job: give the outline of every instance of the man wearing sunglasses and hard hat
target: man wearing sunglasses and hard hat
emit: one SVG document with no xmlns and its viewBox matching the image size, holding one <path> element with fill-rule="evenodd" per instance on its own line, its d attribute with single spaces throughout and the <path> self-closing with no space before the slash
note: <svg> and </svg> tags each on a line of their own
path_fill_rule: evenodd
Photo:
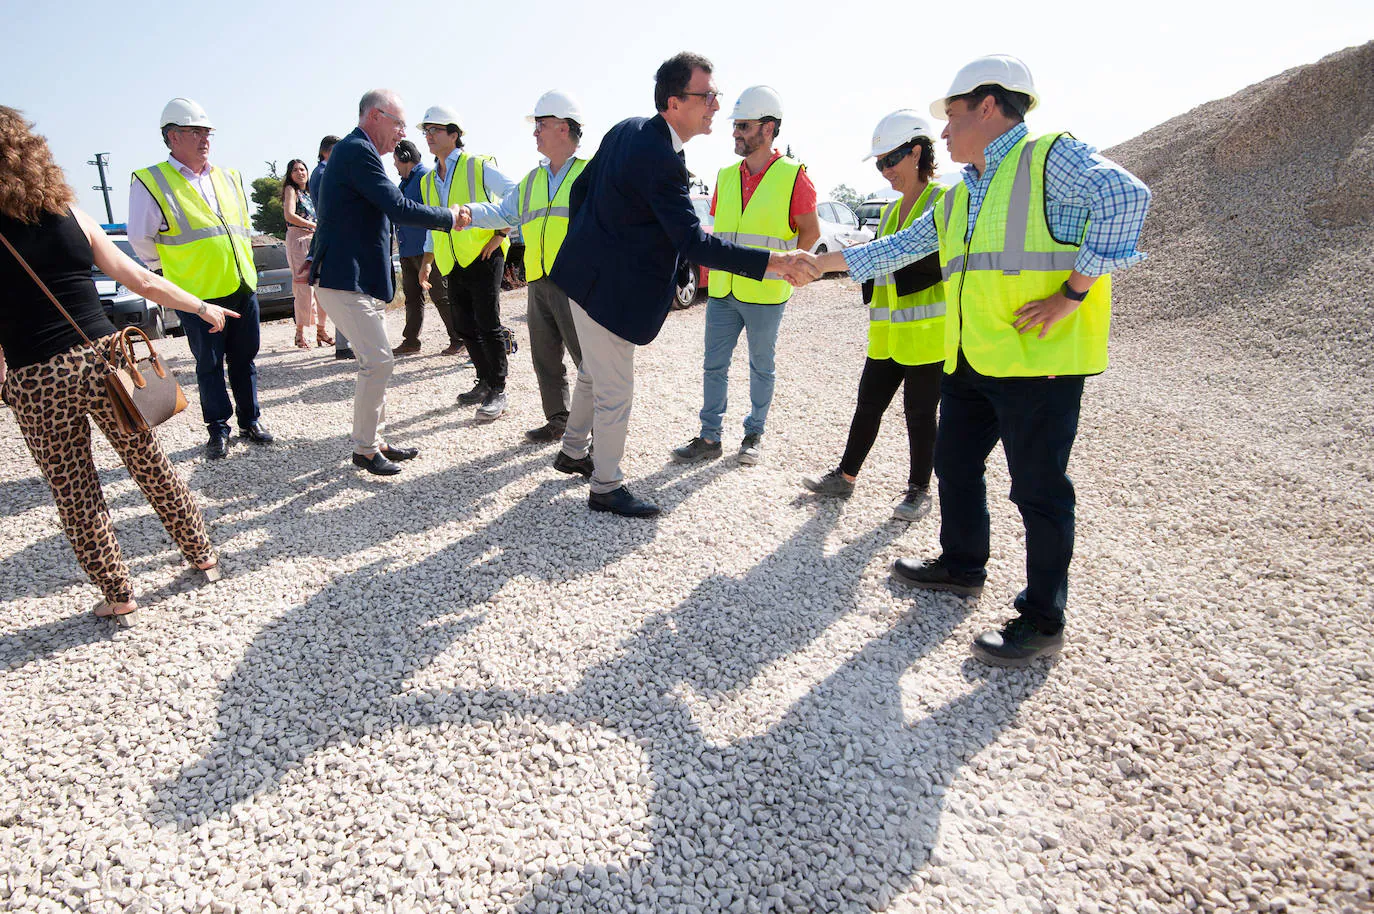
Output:
<svg viewBox="0 0 1374 914">
<path fill-rule="evenodd" d="M 772 148 L 781 127 L 783 109 L 780 95 L 771 86 L 759 85 L 743 90 L 732 112 L 734 152 L 743 158 L 720 169 L 711 206 L 716 237 L 763 250 L 809 250 L 819 238 L 816 190 L 803 165 Z M 774 390 L 776 341 L 783 313 L 794 287 L 783 279 L 756 280 L 714 269 L 709 275 L 703 366 L 703 404 L 700 413 L 700 434 L 671 452 L 674 461 L 687 463 L 720 457 L 723 419 L 727 406 L 728 371 L 741 331 L 746 335 L 749 356 L 751 409 L 744 421 L 737 461 L 749 466 L 760 462 L 763 434 Z"/>
<path fill-rule="evenodd" d="M 931 114 L 947 123 L 942 135 L 952 159 L 966 164 L 961 180 L 933 210 L 896 235 L 820 258 L 823 270 L 847 269 L 860 282 L 938 251 L 946 288 L 945 359 L 934 461 L 939 483 L 942 555 L 930 561 L 896 560 L 893 577 L 917 588 L 979 596 L 991 547 L 984 463 L 1000 438 L 1011 478 L 1011 497 L 1022 513 L 1026 542 L 1026 585 L 1014 601 L 1019 614 L 999 631 L 984 632 L 973 643 L 973 656 L 988 664 L 1018 667 L 1061 650 L 1074 534 L 1075 494 L 1066 468 L 1077 430 L 1084 378 L 1106 369 L 1112 274 L 1145 258 L 1136 248 L 1151 195 L 1142 182 L 1067 133 L 1030 136 L 1023 118 L 1039 101 L 1029 69 L 1016 57 L 995 54 L 967 64 L 931 108 Z"/>
</svg>

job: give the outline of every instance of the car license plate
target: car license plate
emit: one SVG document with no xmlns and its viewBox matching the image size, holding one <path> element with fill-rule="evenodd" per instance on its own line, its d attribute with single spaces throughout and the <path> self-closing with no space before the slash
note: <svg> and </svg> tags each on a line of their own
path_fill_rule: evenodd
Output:
<svg viewBox="0 0 1374 914">
<path fill-rule="evenodd" d="M 282 291 L 283 285 L 279 283 L 277 284 L 268 284 L 258 286 L 256 291 L 260 294 L 267 293 L 273 293 Z"/>
</svg>

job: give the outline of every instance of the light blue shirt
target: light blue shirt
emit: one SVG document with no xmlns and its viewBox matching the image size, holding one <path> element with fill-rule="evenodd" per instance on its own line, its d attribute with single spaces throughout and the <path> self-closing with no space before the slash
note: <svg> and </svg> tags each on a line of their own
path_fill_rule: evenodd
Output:
<svg viewBox="0 0 1374 914">
<path fill-rule="evenodd" d="M 518 182 L 502 199 L 500 204 L 486 203 L 469 203 L 473 225 L 480 228 L 492 229 L 513 228 L 519 227 L 523 220 L 519 209 L 521 202 Z M 556 196 L 577 157 L 571 155 L 557 172 L 552 171 L 548 158 L 541 159 L 540 166 L 548 175 L 550 201 Z"/>
<path fill-rule="evenodd" d="M 1046 217 L 1053 234 L 1059 238 L 1084 238 L 1074 268 L 1085 276 L 1099 276 L 1133 265 L 1147 256 L 1136 248 L 1151 197 L 1150 191 L 1140 180 L 1115 163 L 1098 155 L 1095 148 L 1065 135 L 1049 150 L 1045 175 Z M 919 217 L 907 229 L 843 252 L 852 279 L 863 281 L 905 266 L 939 250 L 935 219 L 936 207 Z M 1028 132 L 1023 122 L 1004 133 L 987 146 L 984 152 L 986 167 L 981 175 L 973 165 L 964 166 L 962 178 L 969 192 L 969 216 L 966 241 L 970 238 L 998 165 Z"/>
<path fill-rule="evenodd" d="M 483 163 L 483 183 L 488 196 L 503 200 L 517 187 L 517 182 L 513 182 L 498 169 L 494 165 L 489 159 Z M 450 187 L 455 173 L 458 160 L 463 150 L 456 147 L 445 159 L 445 174 L 441 177 L 436 167 L 433 172 L 440 201 L 447 201 Z M 425 253 L 433 253 L 433 231 L 426 235 L 424 249 Z M 502 224 L 500 228 L 508 227 Z"/>
</svg>

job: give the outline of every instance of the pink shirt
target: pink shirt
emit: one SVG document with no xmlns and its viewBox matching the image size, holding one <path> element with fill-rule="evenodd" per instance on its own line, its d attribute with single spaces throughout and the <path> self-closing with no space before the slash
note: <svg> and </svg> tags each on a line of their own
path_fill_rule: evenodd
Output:
<svg viewBox="0 0 1374 914">
<path fill-rule="evenodd" d="M 129 240 L 138 256 L 150 270 L 160 269 L 160 263 L 154 238 L 159 232 L 168 229 L 161 208 L 139 178 L 133 177 L 130 188 L 129 209 L 127 225 Z M 221 213 L 213 184 L 210 178 L 212 167 L 208 162 L 203 172 L 197 173 L 170 155 L 167 161 L 184 176 L 206 201 L 213 212 Z"/>
</svg>

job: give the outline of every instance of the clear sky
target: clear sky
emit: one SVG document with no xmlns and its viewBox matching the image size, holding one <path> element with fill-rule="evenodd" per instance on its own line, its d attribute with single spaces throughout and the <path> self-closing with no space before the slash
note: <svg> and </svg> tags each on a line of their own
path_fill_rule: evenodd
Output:
<svg viewBox="0 0 1374 914">
<path fill-rule="evenodd" d="M 156 123 L 164 103 L 180 94 L 200 101 L 216 125 L 211 161 L 240 169 L 247 181 L 297 156 L 313 163 L 319 137 L 355 127 L 357 98 L 367 89 L 383 85 L 401 92 L 412 125 L 430 103 L 452 104 L 463 116 L 468 151 L 492 154 L 513 178 L 528 171 L 538 160 L 525 117 L 542 91 L 557 87 L 576 95 L 587 117 L 584 151 L 592 152 L 605 129 L 627 116 L 652 114 L 652 76 L 659 62 L 683 48 L 707 55 L 726 98 L 712 134 L 688 143 L 688 166 L 709 178 L 730 159 L 729 110 L 741 89 L 762 82 L 780 90 L 786 109 L 780 146 L 790 143 L 824 195 L 841 182 L 867 193 L 885 186 L 871 164 L 861 161 L 876 121 L 898 107 L 925 109 L 963 63 L 983 53 L 1013 53 L 1029 63 L 1043 101 L 1029 119 L 1032 130 L 1065 129 L 1104 149 L 1165 120 L 1285 70 L 1374 37 L 1374 4 L 1366 0 L 1313 0 L 1292 7 L 1230 1 L 1081 4 L 985 2 L 967 6 L 885 1 L 772 3 L 468 2 L 388 4 L 357 0 L 291 5 L 254 0 L 222 5 L 169 6 L 52 0 L 46 3 L 5 3 L 7 46 L 0 60 L 0 102 L 23 110 L 45 135 L 88 212 L 104 218 L 93 153 L 109 152 L 114 218 L 124 220 L 130 172 L 166 157 Z M 425 151 L 417 129 L 409 137 Z"/>
</svg>

